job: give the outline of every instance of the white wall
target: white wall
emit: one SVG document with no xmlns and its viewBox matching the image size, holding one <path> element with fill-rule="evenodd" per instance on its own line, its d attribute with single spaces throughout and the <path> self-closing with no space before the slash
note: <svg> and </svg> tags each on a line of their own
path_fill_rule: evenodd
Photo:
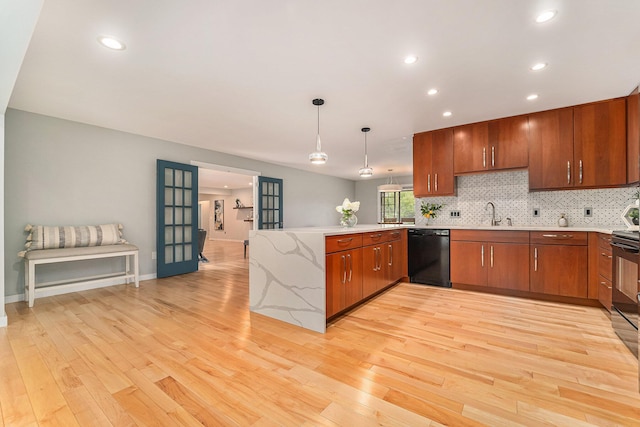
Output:
<svg viewBox="0 0 640 427">
<path fill-rule="evenodd" d="M 4 238 L 4 211 L 4 187 L 4 174 L 3 172 L 0 176 L 0 241 L 5 241 Z M 5 124 L 5 118 L 4 114 L 0 114 L 0 165 L 0 169 L 4 172 L 5 142 L 5 134 L 4 130 Z M 5 245 L 0 246 L 0 273 L 2 274 L 2 278 L 0 281 L 2 284 L 0 287 L 4 290 L 5 286 L 4 274 L 5 270 Z M 0 327 L 7 326 L 7 316 L 4 308 L 5 302 L 4 292 L 0 293 Z"/>
<path fill-rule="evenodd" d="M 355 185 L 353 181 L 322 175 L 165 141 L 12 109 L 8 109 L 6 115 L 5 144 L 5 255 L 5 296 L 14 296 L 23 294 L 23 271 L 21 259 L 15 254 L 23 248 L 25 238 L 24 227 L 26 223 L 49 225 L 86 225 L 113 222 L 124 223 L 124 237 L 140 247 L 140 274 L 155 275 L 156 265 L 151 256 L 156 244 L 155 206 L 156 192 L 156 159 L 187 163 L 193 160 L 257 171 L 264 176 L 283 179 L 284 215 L 284 227 L 296 227 L 337 224 L 338 216 L 334 208 L 345 197 L 354 198 Z"/>
<path fill-rule="evenodd" d="M 355 188 L 355 199 L 361 203 L 359 212 L 355 215 L 358 217 L 358 224 L 376 224 L 378 220 L 378 197 L 377 186 L 389 183 L 387 178 L 380 178 L 376 179 L 363 179 L 356 181 Z M 413 176 L 402 176 L 400 177 L 393 177 L 393 184 L 413 186 Z"/>
</svg>

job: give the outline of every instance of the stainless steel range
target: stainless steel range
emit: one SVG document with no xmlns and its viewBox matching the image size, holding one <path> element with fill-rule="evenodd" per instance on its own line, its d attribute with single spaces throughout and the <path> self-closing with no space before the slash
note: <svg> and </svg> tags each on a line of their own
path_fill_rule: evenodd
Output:
<svg viewBox="0 0 640 427">
<path fill-rule="evenodd" d="M 640 241 L 640 234 L 636 231 L 620 231 L 613 233 L 612 239 L 613 265 L 612 307 L 611 314 L 612 326 L 617 334 L 636 357 L 638 357 L 639 336 L 638 329 L 640 288 L 638 281 L 638 268 Z"/>
</svg>

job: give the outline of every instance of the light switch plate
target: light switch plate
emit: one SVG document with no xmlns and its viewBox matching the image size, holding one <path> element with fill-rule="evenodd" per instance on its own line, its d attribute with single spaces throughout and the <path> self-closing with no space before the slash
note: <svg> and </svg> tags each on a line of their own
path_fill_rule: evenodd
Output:
<svg viewBox="0 0 640 427">
<path fill-rule="evenodd" d="M 458 210 L 454 210 L 450 211 L 450 217 L 453 218 L 460 218 L 461 214 L 462 213 Z"/>
</svg>

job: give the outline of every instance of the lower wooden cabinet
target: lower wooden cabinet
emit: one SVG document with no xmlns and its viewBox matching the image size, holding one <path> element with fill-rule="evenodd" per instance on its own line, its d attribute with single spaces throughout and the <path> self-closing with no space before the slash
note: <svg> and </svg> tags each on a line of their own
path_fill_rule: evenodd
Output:
<svg viewBox="0 0 640 427">
<path fill-rule="evenodd" d="M 363 297 L 367 297 L 373 294 L 386 285 L 386 273 L 387 267 L 385 261 L 387 257 L 387 248 L 385 244 L 366 246 L 362 249 L 363 253 Z"/>
<path fill-rule="evenodd" d="M 326 255 L 326 306 L 327 318 L 359 302 L 363 297 L 363 274 L 362 270 L 363 264 L 363 251 L 361 247 L 357 249 L 337 252 Z"/>
<path fill-rule="evenodd" d="M 450 254 L 451 276 L 451 283 L 496 288 L 529 291 L 529 285 L 529 231 L 491 231 L 451 230 Z"/>
<path fill-rule="evenodd" d="M 600 233 L 589 233 L 589 243 L 588 247 L 589 255 L 589 289 L 588 287 L 589 298 L 598 300 L 602 306 L 610 312 L 612 303 L 612 260 L 611 235 Z"/>
<path fill-rule="evenodd" d="M 587 233 L 583 232 L 549 233 L 531 232 L 530 263 L 530 291 L 538 293 L 588 299 L 588 264 Z"/>
</svg>

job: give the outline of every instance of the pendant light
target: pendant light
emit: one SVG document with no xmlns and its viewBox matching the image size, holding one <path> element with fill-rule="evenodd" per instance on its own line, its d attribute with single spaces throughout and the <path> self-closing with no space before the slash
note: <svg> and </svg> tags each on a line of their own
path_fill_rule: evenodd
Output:
<svg viewBox="0 0 640 427">
<path fill-rule="evenodd" d="M 317 106 L 318 112 L 318 121 L 317 119 L 318 126 L 316 142 L 316 150 L 309 155 L 309 159 L 312 164 L 316 164 L 318 165 L 325 164 L 328 158 L 327 154 L 322 151 L 321 146 L 321 142 L 319 130 L 320 126 L 319 115 L 319 110 L 320 106 L 324 104 L 324 99 L 315 99 L 312 101 L 313 105 Z"/>
<path fill-rule="evenodd" d="M 380 192 L 398 192 L 402 191 L 402 186 L 398 184 L 394 184 L 392 175 L 393 169 L 387 169 L 390 173 L 389 179 L 387 184 L 384 184 L 377 187 L 379 193 Z"/>
<path fill-rule="evenodd" d="M 368 166 L 367 145 L 367 134 L 370 130 L 370 128 L 366 127 L 365 127 L 360 130 L 364 133 L 364 167 L 360 169 L 359 168 L 359 173 L 360 177 L 365 178 L 371 177 L 373 174 L 373 169 Z"/>
</svg>

